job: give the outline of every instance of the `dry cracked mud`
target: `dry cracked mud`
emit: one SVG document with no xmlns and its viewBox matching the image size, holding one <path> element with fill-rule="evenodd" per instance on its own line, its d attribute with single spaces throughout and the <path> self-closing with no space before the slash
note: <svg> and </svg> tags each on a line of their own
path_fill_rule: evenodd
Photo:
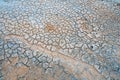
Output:
<svg viewBox="0 0 120 80">
<path fill-rule="evenodd" d="M 120 0 L 0 0 L 0 80 L 120 80 Z"/>
</svg>

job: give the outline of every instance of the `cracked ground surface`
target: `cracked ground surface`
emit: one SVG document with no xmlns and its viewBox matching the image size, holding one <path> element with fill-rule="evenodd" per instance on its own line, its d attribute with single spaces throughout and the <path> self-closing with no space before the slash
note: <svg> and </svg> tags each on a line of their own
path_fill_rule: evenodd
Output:
<svg viewBox="0 0 120 80">
<path fill-rule="evenodd" d="M 0 80 L 120 80 L 120 0 L 0 0 Z"/>
</svg>

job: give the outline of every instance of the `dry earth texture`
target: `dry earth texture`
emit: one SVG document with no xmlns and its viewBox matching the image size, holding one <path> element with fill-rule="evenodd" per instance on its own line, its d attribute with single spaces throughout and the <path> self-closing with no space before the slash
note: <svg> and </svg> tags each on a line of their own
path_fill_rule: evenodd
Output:
<svg viewBox="0 0 120 80">
<path fill-rule="evenodd" d="M 0 80 L 120 80 L 120 0 L 0 0 Z"/>
</svg>

